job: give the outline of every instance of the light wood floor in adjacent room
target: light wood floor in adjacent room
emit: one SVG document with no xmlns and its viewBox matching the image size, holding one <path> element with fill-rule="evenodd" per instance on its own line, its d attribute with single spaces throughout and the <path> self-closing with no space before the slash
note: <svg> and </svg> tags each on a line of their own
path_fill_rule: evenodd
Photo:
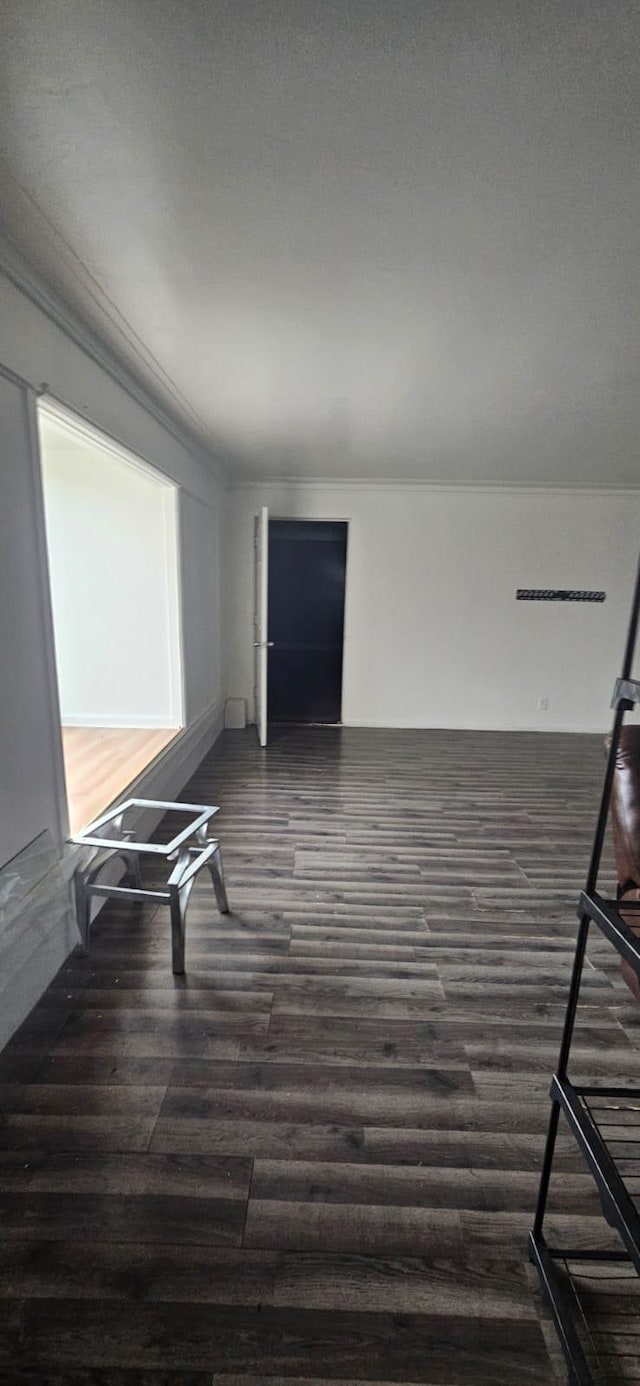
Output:
<svg viewBox="0 0 640 1386">
<path fill-rule="evenodd" d="M 155 758 L 179 734 L 176 728 L 147 729 L 62 727 L 62 733 L 70 824 L 70 831 L 74 833 L 97 817 Z"/>
<path fill-rule="evenodd" d="M 226 733 L 184 790 L 184 799 L 222 806 L 215 825 L 221 841 L 232 915 L 219 916 L 206 872 L 195 883 L 187 921 L 187 975 L 171 975 L 169 914 L 164 906 L 111 903 L 96 922 L 90 958 L 71 958 L 0 1059 L 0 1378 L 4 1386 L 386 1386 L 542 1386 L 566 1380 L 526 1255 L 576 932 L 575 903 L 584 879 L 603 771 L 601 737 L 279 728 L 264 752 L 252 732 Z M 585 1080 L 636 1081 L 640 1067 L 640 1011 L 619 979 L 617 957 L 599 935 L 590 943 L 572 1067 Z M 591 1178 L 564 1127 L 547 1231 L 555 1245 L 609 1247 L 611 1238 Z M 622 1341 L 627 1373 L 606 1380 L 638 1380 L 628 1309 Z M 147 884 L 157 884 L 161 866 L 148 860 Z"/>
</svg>

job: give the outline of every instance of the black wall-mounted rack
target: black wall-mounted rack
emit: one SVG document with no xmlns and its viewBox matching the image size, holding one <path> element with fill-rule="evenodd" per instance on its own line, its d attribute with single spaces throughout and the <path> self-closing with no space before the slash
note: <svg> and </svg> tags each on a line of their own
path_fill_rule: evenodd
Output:
<svg viewBox="0 0 640 1386">
<path fill-rule="evenodd" d="M 558 589 L 516 589 L 516 600 L 521 601 L 585 602 L 600 603 L 606 601 L 606 592 L 594 590 Z"/>
</svg>

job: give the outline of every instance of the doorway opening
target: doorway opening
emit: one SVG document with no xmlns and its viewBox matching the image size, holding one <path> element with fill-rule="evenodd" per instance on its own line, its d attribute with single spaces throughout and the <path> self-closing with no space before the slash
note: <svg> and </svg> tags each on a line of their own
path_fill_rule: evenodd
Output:
<svg viewBox="0 0 640 1386">
<path fill-rule="evenodd" d="M 268 566 L 268 657 L 267 706 L 269 721 L 334 724 L 341 722 L 345 593 L 348 526 L 346 522 L 329 521 L 269 519 Z"/>
<path fill-rule="evenodd" d="M 110 805 L 174 739 L 184 725 L 178 558 L 178 490 L 167 478 L 70 412 L 47 401 L 37 406 L 55 646 L 70 831 L 74 833 Z"/>
</svg>

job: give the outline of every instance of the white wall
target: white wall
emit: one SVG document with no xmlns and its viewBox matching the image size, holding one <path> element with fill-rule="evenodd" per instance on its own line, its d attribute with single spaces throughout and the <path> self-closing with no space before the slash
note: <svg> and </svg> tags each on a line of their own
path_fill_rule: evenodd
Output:
<svg viewBox="0 0 640 1386">
<path fill-rule="evenodd" d="M 30 405 L 24 391 L 0 376 L 0 867 L 44 829 L 49 828 L 58 847 L 60 842 L 58 787 L 62 762 L 55 730 L 57 713 L 55 679 L 50 659 L 51 637 L 46 600 L 44 565 L 44 534 L 38 497 L 39 475 L 32 455 Z"/>
<path fill-rule="evenodd" d="M 227 632 L 228 696 L 253 697 L 252 605 L 253 515 L 266 503 L 274 516 L 349 520 L 342 719 L 349 725 L 596 731 L 610 725 L 609 701 L 620 662 L 640 537 L 640 493 L 509 491 L 380 486 L 340 486 L 320 484 L 249 487 L 233 491 L 227 538 L 227 584 L 230 606 Z M 604 605 L 515 602 L 517 587 L 606 589 Z M 548 698 L 548 710 L 537 710 L 538 698 Z"/>
<path fill-rule="evenodd" d="M 178 573 L 176 488 L 155 478 L 43 413 L 39 418 L 46 521 L 61 717 L 64 724 L 87 726 L 166 727 L 182 725 L 181 662 L 178 634 Z"/>
<path fill-rule="evenodd" d="M 185 600 L 197 577 L 212 607 L 225 492 L 201 456 L 143 405 L 140 398 L 61 328 L 47 311 L 8 277 L 0 273 L 0 681 L 2 697 L 0 735 L 0 866 L 48 828 L 65 869 L 70 869 L 64 842 L 67 829 L 41 482 L 38 459 L 35 399 L 46 382 L 48 392 L 165 474 L 180 487 L 180 508 L 187 727 L 140 785 L 140 793 L 159 798 L 175 796 L 216 737 L 222 724 L 220 639 L 218 617 L 202 622 L 202 603 Z M 23 965 L 25 950 L 20 939 L 3 956 L 3 981 L 13 997 L 12 1026 L 27 1013 L 66 956 L 77 935 L 60 923 Z M 0 1012 L 0 1047 L 8 1035 L 6 1015 Z"/>
<path fill-rule="evenodd" d="M 183 493 L 181 499 L 181 530 L 189 539 L 182 550 L 182 601 L 184 617 L 183 643 L 185 665 L 189 672 L 187 691 L 187 713 L 190 721 L 201 715 L 213 699 L 218 707 L 222 707 L 223 673 L 221 618 L 223 598 L 220 558 L 222 515 L 225 503 L 222 497 L 213 506 L 203 506 L 187 493 Z"/>
</svg>

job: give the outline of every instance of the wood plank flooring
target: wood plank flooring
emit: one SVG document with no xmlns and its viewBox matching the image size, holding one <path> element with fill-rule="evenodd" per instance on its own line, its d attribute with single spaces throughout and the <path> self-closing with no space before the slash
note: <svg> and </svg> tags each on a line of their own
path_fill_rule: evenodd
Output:
<svg viewBox="0 0 640 1386">
<path fill-rule="evenodd" d="M 89 958 L 71 958 L 0 1058 L 0 1378 L 5 1386 L 352 1386 L 480 1386 L 560 1382 L 565 1376 L 526 1255 L 575 932 L 575 904 L 584 876 L 603 770 L 601 739 L 592 737 L 280 728 L 266 752 L 251 733 L 226 733 L 183 793 L 186 800 L 220 803 L 219 828 L 233 914 L 218 916 L 208 884 L 200 877 L 189 908 L 186 978 L 172 977 L 166 911 L 120 903 L 103 911 Z M 576 1039 L 574 1072 L 636 1079 L 640 1066 L 640 1011 L 624 988 L 608 945 L 592 940 Z M 576 1247 L 611 1243 L 591 1181 L 563 1130 L 548 1231 Z"/>
<path fill-rule="evenodd" d="M 178 734 L 178 728 L 106 728 L 62 727 L 63 750 L 69 814 L 70 832 L 75 833 L 105 810 L 123 792 Z"/>
</svg>

